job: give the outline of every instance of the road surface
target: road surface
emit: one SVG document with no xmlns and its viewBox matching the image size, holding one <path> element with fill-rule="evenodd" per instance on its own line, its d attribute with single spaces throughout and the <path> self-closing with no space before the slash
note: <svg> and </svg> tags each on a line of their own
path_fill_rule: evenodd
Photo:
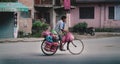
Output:
<svg viewBox="0 0 120 64">
<path fill-rule="evenodd" d="M 13 43 L 0 43 L 0 64 L 120 64 L 120 37 L 111 37 L 109 38 L 92 39 L 87 39 L 81 40 L 84 42 L 85 48 L 83 52 L 81 53 L 83 54 L 77 55 L 71 55 L 68 51 L 64 52 L 62 52 L 58 50 L 56 54 L 52 56 L 44 56 L 41 50 L 40 49 L 41 42 L 29 42 L 25 43 L 21 42 Z"/>
</svg>

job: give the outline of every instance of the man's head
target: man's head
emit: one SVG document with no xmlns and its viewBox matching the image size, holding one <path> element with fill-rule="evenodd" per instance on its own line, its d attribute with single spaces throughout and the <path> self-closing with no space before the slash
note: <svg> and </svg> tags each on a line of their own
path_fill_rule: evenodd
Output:
<svg viewBox="0 0 120 64">
<path fill-rule="evenodd" d="M 66 16 L 62 16 L 61 19 L 64 21 L 62 22 L 66 22 L 66 18 L 68 18 Z"/>
</svg>

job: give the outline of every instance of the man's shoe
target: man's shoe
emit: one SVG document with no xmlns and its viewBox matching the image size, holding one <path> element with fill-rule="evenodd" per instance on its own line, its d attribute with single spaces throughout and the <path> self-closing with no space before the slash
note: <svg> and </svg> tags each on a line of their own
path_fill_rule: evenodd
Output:
<svg viewBox="0 0 120 64">
<path fill-rule="evenodd" d="M 60 49 L 60 51 L 67 51 L 64 49 Z"/>
</svg>

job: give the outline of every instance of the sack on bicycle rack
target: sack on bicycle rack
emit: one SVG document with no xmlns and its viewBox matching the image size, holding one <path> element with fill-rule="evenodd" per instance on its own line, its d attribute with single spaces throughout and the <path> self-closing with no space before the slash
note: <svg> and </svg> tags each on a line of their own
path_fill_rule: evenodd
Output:
<svg viewBox="0 0 120 64">
<path fill-rule="evenodd" d="M 63 38 L 63 39 L 65 42 L 69 42 L 74 40 L 74 38 L 73 34 L 69 32 L 69 33 L 66 34 Z"/>
<path fill-rule="evenodd" d="M 45 39 L 46 36 L 50 35 L 51 32 L 47 30 L 42 32 L 42 35 Z"/>
</svg>

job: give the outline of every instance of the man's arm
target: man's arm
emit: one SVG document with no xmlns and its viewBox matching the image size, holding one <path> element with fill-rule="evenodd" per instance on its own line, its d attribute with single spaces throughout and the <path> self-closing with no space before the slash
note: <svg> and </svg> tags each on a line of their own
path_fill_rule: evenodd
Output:
<svg viewBox="0 0 120 64">
<path fill-rule="evenodd" d="M 60 26 L 61 31 L 65 32 L 69 32 L 63 28 L 65 27 L 63 23 L 61 21 Z"/>
</svg>

